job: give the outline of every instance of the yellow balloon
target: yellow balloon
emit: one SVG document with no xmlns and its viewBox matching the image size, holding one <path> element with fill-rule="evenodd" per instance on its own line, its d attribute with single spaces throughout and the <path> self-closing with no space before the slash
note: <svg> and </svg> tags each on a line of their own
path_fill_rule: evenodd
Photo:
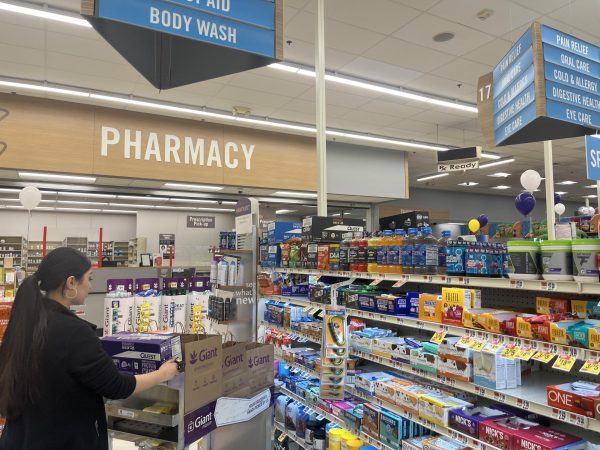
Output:
<svg viewBox="0 0 600 450">
<path fill-rule="evenodd" d="M 473 233 L 476 233 L 480 228 L 480 222 L 476 219 L 472 219 L 468 222 L 468 226 L 469 230 Z"/>
</svg>

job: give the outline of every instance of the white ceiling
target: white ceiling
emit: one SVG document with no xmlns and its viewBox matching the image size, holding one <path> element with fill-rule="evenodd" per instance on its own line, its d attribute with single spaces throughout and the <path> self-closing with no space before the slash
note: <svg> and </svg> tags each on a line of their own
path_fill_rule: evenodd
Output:
<svg viewBox="0 0 600 450">
<path fill-rule="evenodd" d="M 600 43 L 600 1 L 594 0 L 326 0 L 326 66 L 330 71 L 475 104 L 475 87 L 478 77 L 491 70 L 530 23 L 537 20 L 595 43 Z M 162 92 L 156 90 L 131 67 L 122 57 L 99 37 L 94 30 L 0 11 L 0 76 L 37 80 L 227 110 L 237 105 L 251 108 L 253 114 L 296 122 L 315 123 L 315 79 L 270 68 L 263 68 Z M 327 93 L 327 120 L 330 127 L 457 146 L 483 145 L 477 115 L 337 84 L 329 83 Z M 417 182 L 415 177 L 435 172 L 435 154 L 431 152 L 413 153 L 409 160 L 412 186 L 462 191 L 472 189 L 502 195 L 513 195 L 519 191 L 518 179 L 521 172 L 532 167 L 543 173 L 543 145 L 537 143 L 492 150 L 504 156 L 512 155 L 518 159 L 513 164 L 456 175 L 423 183 Z M 285 0 L 285 61 L 314 66 L 315 0 Z M 554 142 L 555 178 L 559 181 L 569 178 L 580 182 L 564 188 L 574 200 L 594 191 L 586 189 L 583 138 Z M 47 6 L 72 11 L 79 10 L 80 0 L 46 0 Z M 439 32 L 453 32 L 457 36 L 449 42 L 437 43 L 431 38 Z M 512 173 L 508 180 L 497 180 L 486 175 L 498 171 Z M 476 13 L 485 8 L 493 9 L 493 15 L 483 22 Z M 457 186 L 465 180 L 482 183 L 475 188 Z M 491 187 L 500 184 L 511 185 L 508 191 L 490 191 Z"/>
</svg>

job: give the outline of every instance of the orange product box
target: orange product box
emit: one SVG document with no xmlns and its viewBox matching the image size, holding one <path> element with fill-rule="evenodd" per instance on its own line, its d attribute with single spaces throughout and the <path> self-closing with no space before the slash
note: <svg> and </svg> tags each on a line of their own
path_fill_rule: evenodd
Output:
<svg viewBox="0 0 600 450">
<path fill-rule="evenodd" d="M 419 299 L 419 319 L 425 321 L 440 323 L 442 322 L 442 301 L 439 295 L 433 294 L 420 294 Z"/>
<path fill-rule="evenodd" d="M 560 314 L 567 313 L 571 311 L 571 301 L 564 299 L 556 299 L 545 297 L 536 297 L 536 312 L 539 314 Z"/>
<path fill-rule="evenodd" d="M 472 291 L 470 290 L 458 288 L 442 288 L 442 323 L 450 325 L 463 326 L 463 309 L 472 307 Z"/>
<path fill-rule="evenodd" d="M 330 252 L 329 245 L 325 244 L 319 244 L 317 252 L 317 270 L 329 270 L 330 265 L 329 262 L 330 256 Z"/>
<path fill-rule="evenodd" d="M 572 340 L 568 334 L 568 328 L 580 322 L 579 320 L 563 320 L 565 321 L 554 322 L 548 321 L 544 322 L 542 326 L 538 327 L 537 332 L 542 340 L 556 344 L 563 345 L 570 345 Z"/>
</svg>

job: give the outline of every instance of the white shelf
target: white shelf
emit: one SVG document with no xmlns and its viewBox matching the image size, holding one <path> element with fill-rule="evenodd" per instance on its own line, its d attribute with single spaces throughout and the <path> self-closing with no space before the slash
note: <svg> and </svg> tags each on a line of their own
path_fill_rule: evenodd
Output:
<svg viewBox="0 0 600 450">
<path fill-rule="evenodd" d="M 433 374 L 414 368 L 408 364 L 354 350 L 350 350 L 352 355 L 392 368 L 398 371 L 418 376 L 418 377 L 439 383 L 495 401 L 520 408 L 546 417 L 553 418 L 566 423 L 594 431 L 600 431 L 600 421 L 548 406 L 546 399 L 546 389 L 547 385 L 563 383 L 565 379 L 557 375 L 545 372 L 532 375 L 523 380 L 523 385 L 515 389 L 495 390 L 478 386 L 473 383 L 460 381 Z"/>
<path fill-rule="evenodd" d="M 572 281 L 519 280 L 514 280 L 503 278 L 470 277 L 449 275 L 429 275 L 374 273 L 370 273 L 343 271 L 328 271 L 313 269 L 287 268 L 260 268 L 264 272 L 272 272 L 350 278 L 380 280 L 401 281 L 413 283 L 490 288 L 556 292 L 576 294 L 600 295 L 600 283 L 583 283 Z"/>
<path fill-rule="evenodd" d="M 308 306 L 317 308 L 324 309 L 332 305 L 315 302 L 308 301 L 308 297 L 297 297 L 277 295 L 261 295 L 261 298 L 266 299 L 272 299 L 285 304 L 291 304 L 301 306 Z"/>
<path fill-rule="evenodd" d="M 600 359 L 600 352 L 583 348 L 554 344 L 546 342 L 515 337 L 501 334 L 497 334 L 479 330 L 424 321 L 415 318 L 403 316 L 394 316 L 348 308 L 347 309 L 348 316 L 356 317 L 405 327 L 434 332 L 442 331 L 448 333 L 449 335 L 462 337 L 468 335 L 486 341 L 498 341 L 507 344 L 529 347 L 541 351 L 547 351 L 561 355 L 566 354 L 577 357 L 580 360 L 585 361 L 589 359 Z"/>
</svg>

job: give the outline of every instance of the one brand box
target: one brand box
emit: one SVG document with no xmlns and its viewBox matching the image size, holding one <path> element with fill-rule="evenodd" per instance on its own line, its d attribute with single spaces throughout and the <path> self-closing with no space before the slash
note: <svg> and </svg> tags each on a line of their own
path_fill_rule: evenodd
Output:
<svg viewBox="0 0 600 450">
<path fill-rule="evenodd" d="M 315 216 L 304 218 L 302 225 L 302 237 L 304 241 L 311 242 L 336 243 L 341 241 L 343 237 L 346 233 L 363 232 L 365 223 L 362 219 L 353 219 L 337 217 Z"/>
<path fill-rule="evenodd" d="M 114 335 L 101 338 L 102 345 L 105 351 L 113 360 L 115 364 L 121 372 L 133 374 L 145 374 L 156 370 L 165 362 L 178 357 L 182 356 L 181 343 L 179 335 L 171 334 L 161 335 L 157 334 L 135 333 L 119 333 Z"/>
<path fill-rule="evenodd" d="M 547 386 L 547 400 L 549 406 L 565 410 L 589 417 L 595 417 L 595 403 L 600 400 L 600 385 L 589 383 L 579 382 L 574 384 L 569 383 Z"/>
</svg>

